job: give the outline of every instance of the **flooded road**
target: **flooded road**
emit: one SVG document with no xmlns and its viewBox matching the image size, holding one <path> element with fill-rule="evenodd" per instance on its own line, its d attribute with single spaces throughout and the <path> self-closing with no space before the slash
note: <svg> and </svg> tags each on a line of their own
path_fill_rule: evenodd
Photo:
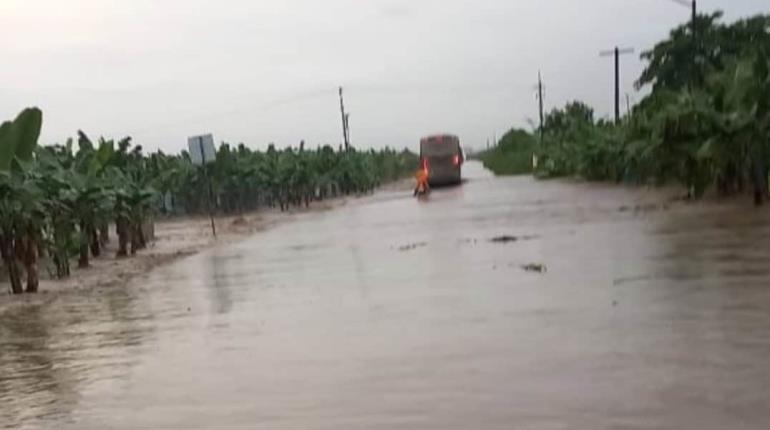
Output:
<svg viewBox="0 0 770 430">
<path fill-rule="evenodd" d="M 378 193 L 333 211 L 310 214 L 234 245 L 218 247 L 158 270 L 126 287 L 100 293 L 64 295 L 50 304 L 11 309 L 0 316 L 0 428 L 121 429 L 766 429 L 770 412 L 770 213 L 727 204 L 665 205 L 651 193 L 608 186 L 534 181 L 528 178 L 493 178 L 472 162 L 466 168 L 471 179 L 462 187 L 436 191 L 425 202 L 401 193 Z"/>
</svg>

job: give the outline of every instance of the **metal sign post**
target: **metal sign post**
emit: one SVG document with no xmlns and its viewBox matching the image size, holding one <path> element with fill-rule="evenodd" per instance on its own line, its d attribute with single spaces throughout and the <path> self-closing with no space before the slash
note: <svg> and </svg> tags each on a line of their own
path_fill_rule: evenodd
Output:
<svg viewBox="0 0 770 430">
<path fill-rule="evenodd" d="M 188 138 L 188 146 L 191 159 L 194 165 L 201 166 L 208 191 L 207 203 L 211 226 L 213 236 L 216 238 L 216 228 L 214 220 L 213 207 L 212 203 L 213 199 L 213 190 L 209 176 L 207 171 L 206 164 L 213 163 L 216 159 L 216 151 L 212 134 L 196 136 Z"/>
</svg>

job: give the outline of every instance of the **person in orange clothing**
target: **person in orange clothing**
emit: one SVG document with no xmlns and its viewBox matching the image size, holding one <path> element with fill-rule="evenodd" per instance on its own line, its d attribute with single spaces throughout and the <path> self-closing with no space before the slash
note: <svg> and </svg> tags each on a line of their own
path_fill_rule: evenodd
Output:
<svg viewBox="0 0 770 430">
<path fill-rule="evenodd" d="M 415 178 L 417 183 L 414 192 L 414 196 L 428 193 L 430 189 L 428 182 L 428 173 L 426 169 L 419 169 L 415 174 Z"/>
</svg>

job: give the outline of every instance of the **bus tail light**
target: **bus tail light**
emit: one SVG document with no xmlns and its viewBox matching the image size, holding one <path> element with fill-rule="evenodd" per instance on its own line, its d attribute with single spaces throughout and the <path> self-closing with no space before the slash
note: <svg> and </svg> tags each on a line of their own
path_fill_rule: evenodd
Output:
<svg viewBox="0 0 770 430">
<path fill-rule="evenodd" d="M 459 166 L 461 164 L 461 160 L 460 155 L 455 154 L 453 158 L 453 163 L 455 166 Z"/>
</svg>

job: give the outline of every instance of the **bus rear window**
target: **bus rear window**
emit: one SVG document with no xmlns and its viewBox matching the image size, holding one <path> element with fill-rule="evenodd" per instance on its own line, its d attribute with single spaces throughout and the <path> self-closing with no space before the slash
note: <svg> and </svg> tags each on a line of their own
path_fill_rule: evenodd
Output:
<svg viewBox="0 0 770 430">
<path fill-rule="evenodd" d="M 450 140 L 442 142 L 431 140 L 422 143 L 421 147 L 423 156 L 435 156 L 452 155 L 458 153 L 458 148 L 456 144 Z"/>
</svg>

